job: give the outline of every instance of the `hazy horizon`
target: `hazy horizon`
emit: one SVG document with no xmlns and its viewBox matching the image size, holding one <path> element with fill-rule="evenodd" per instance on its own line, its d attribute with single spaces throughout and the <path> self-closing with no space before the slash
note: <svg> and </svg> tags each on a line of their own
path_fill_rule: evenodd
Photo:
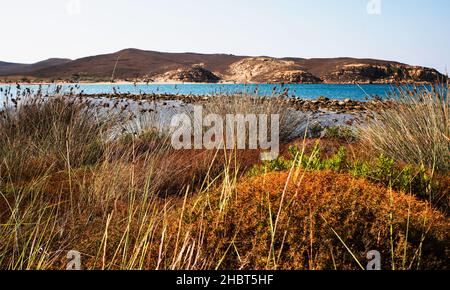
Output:
<svg viewBox="0 0 450 290">
<path fill-rule="evenodd" d="M 46 0 L 38 1 L 17 0 L 1 2 L 2 10 L 6 12 L 0 19 L 0 25 L 7 27 L 2 38 L 10 40 L 1 48 L 0 61 L 19 63 L 34 63 L 50 58 L 65 58 L 74 59 L 119 51 L 128 48 L 167 52 L 217 53 L 252 56 L 315 58 L 347 57 L 381 59 L 434 68 L 445 73 L 450 63 L 450 39 L 441 32 L 450 29 L 450 19 L 447 14 L 450 9 L 450 2 L 445 0 L 424 1 L 416 0 L 349 0 L 344 3 L 332 0 L 302 1 L 283 0 L 275 2 L 266 0 L 194 1 L 171 0 L 167 1 L 75 0 Z"/>
</svg>

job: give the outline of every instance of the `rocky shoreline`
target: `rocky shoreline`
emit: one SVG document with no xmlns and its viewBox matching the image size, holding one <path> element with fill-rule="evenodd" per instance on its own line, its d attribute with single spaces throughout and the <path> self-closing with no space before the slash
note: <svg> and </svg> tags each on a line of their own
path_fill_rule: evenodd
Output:
<svg viewBox="0 0 450 290">
<path fill-rule="evenodd" d="M 324 110 L 331 111 L 340 114 L 373 112 L 387 106 L 392 106 L 395 102 L 392 100 L 386 100 L 376 99 L 365 101 L 356 101 L 349 99 L 339 100 L 320 97 L 316 100 L 304 99 L 292 97 L 277 97 L 279 98 L 283 98 L 283 101 L 291 105 L 294 110 L 315 113 Z M 191 95 L 169 94 L 142 94 L 120 93 L 113 94 L 77 94 L 76 97 L 83 98 L 121 100 L 129 100 L 137 102 L 147 101 L 148 102 L 156 102 L 179 101 L 186 104 L 200 104 L 209 102 L 214 98 L 225 98 L 228 96 L 203 96 Z M 274 97 L 255 97 L 262 102 Z M 111 106 L 107 102 L 104 106 Z"/>
</svg>

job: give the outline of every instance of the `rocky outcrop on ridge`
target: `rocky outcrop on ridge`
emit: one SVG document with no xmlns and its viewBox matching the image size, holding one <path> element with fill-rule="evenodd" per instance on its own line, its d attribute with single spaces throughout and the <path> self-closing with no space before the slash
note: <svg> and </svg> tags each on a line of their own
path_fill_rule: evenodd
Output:
<svg viewBox="0 0 450 290">
<path fill-rule="evenodd" d="M 374 65 L 357 63 L 342 66 L 337 68 L 329 73 L 323 76 L 323 79 L 328 83 L 394 83 L 398 82 L 403 83 L 435 83 L 446 78 L 434 69 L 415 66 L 397 65 Z"/>
<path fill-rule="evenodd" d="M 168 72 L 156 78 L 159 81 L 169 82 L 172 81 L 178 82 L 197 83 L 216 83 L 220 81 L 220 78 L 215 74 L 199 65 L 197 65 L 190 68 L 180 69 L 173 71 Z"/>
</svg>

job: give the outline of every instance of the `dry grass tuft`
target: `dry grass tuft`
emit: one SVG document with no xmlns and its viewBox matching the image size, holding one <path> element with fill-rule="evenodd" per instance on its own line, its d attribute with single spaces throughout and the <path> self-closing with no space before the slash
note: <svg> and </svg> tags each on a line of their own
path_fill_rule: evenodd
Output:
<svg viewBox="0 0 450 290">
<path fill-rule="evenodd" d="M 28 99 L 16 107 L 9 107 L 3 110 L 0 120 L 0 175 L 11 179 L 36 177 L 45 173 L 49 170 L 56 171 L 69 167 L 77 167 L 85 165 L 95 164 L 102 156 L 104 148 L 104 134 L 112 125 L 108 117 L 99 115 L 93 110 L 88 110 L 86 104 L 62 97 L 42 98 Z"/>
<path fill-rule="evenodd" d="M 448 85 L 438 85 L 428 90 L 419 89 L 415 88 L 411 90 L 399 88 L 395 96 L 398 99 L 394 106 L 388 107 L 377 113 L 374 121 L 361 128 L 361 133 L 362 139 L 366 141 L 368 145 L 377 151 L 382 152 L 396 160 L 402 161 L 406 163 L 426 166 L 431 171 L 446 171 L 450 170 L 450 114 L 449 105 L 450 97 Z"/>
<path fill-rule="evenodd" d="M 274 115 L 279 115 L 279 120 L 280 124 L 279 128 L 280 134 L 280 141 L 284 143 L 299 137 L 303 137 L 308 124 L 308 116 L 304 113 L 295 110 L 289 100 L 284 96 L 262 98 L 245 95 L 228 95 L 224 96 L 214 96 L 209 98 L 207 102 L 203 103 L 203 108 L 204 114 L 217 114 L 225 119 L 226 114 L 230 114 L 235 115 L 240 114 L 242 115 L 253 114 L 257 115 L 262 114 L 269 116 Z"/>
</svg>

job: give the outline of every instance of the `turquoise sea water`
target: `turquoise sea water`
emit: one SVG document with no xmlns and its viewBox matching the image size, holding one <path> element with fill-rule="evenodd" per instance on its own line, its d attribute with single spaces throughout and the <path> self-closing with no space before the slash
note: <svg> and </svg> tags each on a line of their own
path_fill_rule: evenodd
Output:
<svg viewBox="0 0 450 290">
<path fill-rule="evenodd" d="M 62 90 L 67 92 L 71 89 L 76 92 L 82 92 L 86 94 L 107 94 L 115 92 L 136 94 L 143 93 L 191 94 L 196 95 L 216 95 L 242 93 L 259 96 L 266 96 L 279 95 L 285 93 L 289 96 L 307 99 L 316 99 L 321 96 L 339 100 L 348 99 L 363 101 L 368 98 L 375 97 L 387 98 L 389 93 L 396 89 L 393 85 L 357 85 L 313 84 L 291 84 L 287 85 L 259 84 L 161 84 L 140 84 L 136 85 L 124 84 L 81 84 L 76 86 L 74 85 L 62 85 Z M 41 89 L 43 93 L 51 95 L 56 89 L 55 85 L 23 85 L 19 88 L 22 94 L 26 89 L 35 92 Z M 5 98 L 5 92 L 8 91 L 10 95 L 17 94 L 17 89 L 15 85 L 0 85 L 0 101 Z"/>
</svg>

